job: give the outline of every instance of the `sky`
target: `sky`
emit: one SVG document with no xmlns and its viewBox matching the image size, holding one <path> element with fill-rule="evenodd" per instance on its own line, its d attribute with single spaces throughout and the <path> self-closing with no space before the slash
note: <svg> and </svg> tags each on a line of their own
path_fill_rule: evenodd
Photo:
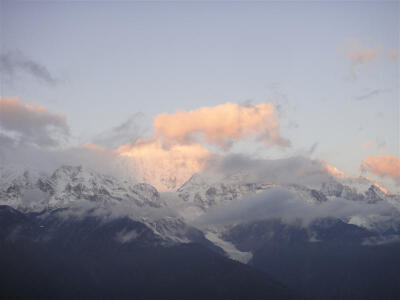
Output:
<svg viewBox="0 0 400 300">
<path fill-rule="evenodd" d="M 325 161 L 346 173 L 356 176 L 363 170 L 370 171 L 370 175 L 399 180 L 397 169 L 400 165 L 399 138 L 399 35 L 400 3 L 379 1 L 263 2 L 227 2 L 41 1 L 0 1 L 0 73 L 0 95 L 4 104 L 0 108 L 0 131 L 40 147 L 66 148 L 85 144 L 95 149 L 114 149 L 126 157 L 148 156 L 140 162 L 146 164 L 165 156 L 175 159 L 180 154 L 178 165 L 186 164 L 193 170 L 200 170 L 209 152 L 221 154 L 244 153 L 259 158 L 283 158 L 302 155 Z M 230 114 L 239 115 L 243 122 L 237 127 L 228 121 Z M 179 134 L 170 130 L 171 126 L 179 129 Z M 3 99 L 14 99 L 12 103 Z"/>
</svg>

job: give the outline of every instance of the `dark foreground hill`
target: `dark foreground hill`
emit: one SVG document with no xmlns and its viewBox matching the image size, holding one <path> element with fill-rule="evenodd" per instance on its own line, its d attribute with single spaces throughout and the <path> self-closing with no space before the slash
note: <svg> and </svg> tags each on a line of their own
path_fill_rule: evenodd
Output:
<svg viewBox="0 0 400 300">
<path fill-rule="evenodd" d="M 8 206 L 0 206 L 0 299 L 7 299 L 300 299 L 289 290 L 263 273 L 243 264 L 228 259 L 200 244 L 166 244 L 142 223 L 125 218 L 106 221 L 92 217 L 75 219 L 57 220 L 51 217 L 36 216 L 24 214 Z"/>
<path fill-rule="evenodd" d="M 333 218 L 325 218 L 314 222 L 307 227 L 285 224 L 278 220 L 269 220 L 237 225 L 226 234 L 226 238 L 230 240 L 240 249 L 244 251 L 252 251 L 253 257 L 249 264 L 266 272 L 276 279 L 310 299 L 328 299 L 389 300 L 400 299 L 400 241 L 398 233 L 394 234 L 391 229 L 383 235 Z"/>
</svg>

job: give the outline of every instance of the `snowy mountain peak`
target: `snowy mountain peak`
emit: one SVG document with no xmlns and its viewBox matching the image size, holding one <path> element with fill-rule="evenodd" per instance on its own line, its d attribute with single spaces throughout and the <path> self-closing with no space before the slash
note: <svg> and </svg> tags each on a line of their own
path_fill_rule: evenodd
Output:
<svg viewBox="0 0 400 300">
<path fill-rule="evenodd" d="M 53 178 L 51 179 L 55 179 L 64 177 L 75 178 L 84 173 L 83 168 L 82 166 L 75 166 L 63 165 L 54 171 L 51 177 Z"/>
<path fill-rule="evenodd" d="M 158 207 L 166 206 L 160 198 L 158 191 L 153 187 L 147 184 L 132 184 L 126 181 L 122 181 L 111 176 L 100 174 L 94 171 L 86 169 L 81 166 L 63 166 L 55 170 L 51 176 L 40 175 L 27 172 L 23 173 L 3 170 L 1 174 L 0 204 L 5 204 L 23 210 L 39 210 L 66 207 L 74 203 L 89 201 L 92 203 L 104 204 L 123 203 L 127 205 Z"/>
<path fill-rule="evenodd" d="M 337 198 L 352 201 L 359 201 L 368 204 L 376 203 L 382 201 L 387 201 L 397 208 L 400 208 L 400 197 L 386 193 L 384 189 L 372 181 L 364 177 L 356 178 L 348 176 L 328 177 L 319 183 L 319 187 L 312 185 L 299 184 L 275 181 L 270 177 L 264 181 L 242 171 L 222 176 L 207 176 L 207 174 L 195 174 L 183 185 L 177 191 L 178 197 L 184 202 L 186 211 L 183 213 L 187 218 L 190 215 L 198 216 L 202 214 L 211 207 L 224 203 L 238 200 L 247 195 L 260 193 L 272 188 L 276 188 L 287 190 L 297 198 L 311 204 L 316 204 L 326 202 Z"/>
</svg>

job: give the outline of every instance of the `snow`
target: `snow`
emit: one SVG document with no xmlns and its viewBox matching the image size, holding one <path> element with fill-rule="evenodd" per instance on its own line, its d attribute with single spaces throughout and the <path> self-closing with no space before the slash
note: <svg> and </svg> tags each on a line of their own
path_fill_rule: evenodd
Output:
<svg viewBox="0 0 400 300">
<path fill-rule="evenodd" d="M 251 260 L 252 256 L 253 256 L 251 252 L 243 252 L 239 250 L 231 243 L 220 238 L 219 234 L 217 232 L 211 231 L 207 231 L 205 235 L 206 238 L 217 246 L 218 246 L 223 249 L 228 256 L 228 257 L 232 259 L 243 263 L 246 264 Z"/>
<path fill-rule="evenodd" d="M 132 184 L 128 182 L 122 182 L 113 177 L 82 168 L 82 167 L 63 166 L 59 168 L 50 176 L 35 174 L 28 172 L 21 172 L 10 170 L 2 170 L 0 180 L 0 203 L 12 206 L 17 209 L 33 211 L 40 211 L 46 209 L 53 209 L 67 207 L 72 204 L 80 201 L 115 204 L 124 202 L 125 205 L 159 207 L 165 206 L 165 204 L 160 198 L 158 191 L 153 187 L 147 184 Z"/>
<path fill-rule="evenodd" d="M 257 180 L 245 172 L 239 172 L 226 176 L 212 177 L 196 174 L 175 192 L 160 193 L 150 184 L 125 181 L 81 167 L 63 166 L 55 170 L 51 176 L 30 170 L 0 168 L 0 204 L 4 204 L 23 211 L 37 212 L 67 207 L 71 211 L 82 207 L 100 209 L 99 216 L 109 217 L 110 211 L 120 215 L 125 215 L 145 224 L 165 241 L 173 243 L 187 243 L 191 241 L 188 234 L 191 224 L 214 206 L 229 205 L 247 195 L 260 193 L 269 189 L 278 188 L 287 190 L 311 205 L 318 205 L 322 202 L 338 199 L 361 202 L 366 205 L 387 204 L 394 208 L 390 216 L 374 215 L 354 215 L 346 222 L 372 230 L 383 232 L 389 230 L 400 231 L 400 196 L 386 193 L 382 188 L 366 177 L 354 178 L 350 177 L 336 178 L 322 184 L 320 189 L 303 185 L 287 184 L 285 185 Z M 239 251 L 232 243 L 221 238 L 224 228 L 208 227 L 200 229 L 207 239 L 224 250 L 231 259 L 246 263 L 252 258 L 252 253 Z M 123 232 L 117 237 L 122 243 L 137 237 L 134 232 Z M 310 242 L 318 242 L 311 237 Z"/>
</svg>

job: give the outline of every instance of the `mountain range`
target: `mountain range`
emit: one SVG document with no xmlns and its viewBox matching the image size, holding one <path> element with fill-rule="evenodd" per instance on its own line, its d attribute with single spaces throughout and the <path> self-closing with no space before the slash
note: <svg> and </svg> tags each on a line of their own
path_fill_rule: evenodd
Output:
<svg viewBox="0 0 400 300">
<path fill-rule="evenodd" d="M 392 194 L 368 178 L 351 178 L 329 174 L 316 183 L 276 180 L 272 177 L 261 177 L 244 170 L 212 176 L 205 173 L 194 174 L 188 181 L 175 191 L 162 193 L 147 183 L 134 183 L 78 166 L 62 166 L 50 174 L 21 169 L 0 168 L 0 215 L 1 277 L 3 298 L 133 298 L 153 299 L 157 298 L 272 299 L 394 299 L 400 296 L 400 279 L 396 271 L 400 264 L 397 253 L 400 248 L 400 196 Z"/>
</svg>

